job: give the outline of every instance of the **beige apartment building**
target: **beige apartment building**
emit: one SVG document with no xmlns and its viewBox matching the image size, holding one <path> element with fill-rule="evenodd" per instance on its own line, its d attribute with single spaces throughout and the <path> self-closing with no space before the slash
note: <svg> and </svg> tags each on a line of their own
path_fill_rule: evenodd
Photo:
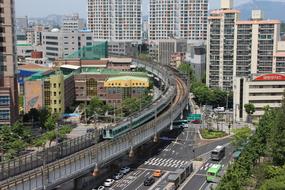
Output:
<svg viewBox="0 0 285 190">
<path fill-rule="evenodd" d="M 279 43 L 280 39 L 280 20 L 267 20 L 263 18 L 263 13 L 259 10 L 252 10 L 252 18 L 249 20 L 239 20 L 239 11 L 226 6 L 228 5 L 232 6 L 232 1 L 228 0 L 222 0 L 221 9 L 212 11 L 209 18 L 208 29 L 207 54 L 207 78 L 207 85 L 210 87 L 215 87 L 230 91 L 233 91 L 233 80 L 236 77 L 248 77 L 254 74 L 260 74 L 280 72 L 285 71 L 284 58 L 284 54 L 282 51 L 282 43 Z"/>
<path fill-rule="evenodd" d="M 14 0 L 0 0 L 0 125 L 9 125 L 13 123 L 17 120 L 18 114 L 18 100 L 17 85 L 16 66 L 15 35 L 14 37 L 15 32 L 14 25 Z"/>
<path fill-rule="evenodd" d="M 231 0 L 221 0 L 221 9 L 212 11 L 208 19 L 207 48 L 207 57 L 206 72 L 207 70 L 206 78 L 206 82 L 209 87 L 216 88 L 221 88 L 227 90 L 232 90 L 233 76 L 234 68 L 234 43 L 235 25 L 239 18 L 240 11 L 232 9 L 233 4 Z"/>
<path fill-rule="evenodd" d="M 253 10 L 251 20 L 241 21 L 237 21 L 236 25 L 235 36 L 234 64 L 234 77 L 250 76 L 252 74 L 273 73 L 283 71 L 281 70 L 276 70 L 276 64 L 274 59 L 274 55 L 277 50 L 278 46 L 278 42 L 280 39 L 280 20 L 264 20 L 261 10 Z"/>
</svg>

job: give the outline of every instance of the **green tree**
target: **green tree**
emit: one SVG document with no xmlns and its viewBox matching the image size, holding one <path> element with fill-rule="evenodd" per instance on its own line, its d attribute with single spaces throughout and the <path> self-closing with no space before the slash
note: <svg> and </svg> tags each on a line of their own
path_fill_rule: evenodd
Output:
<svg viewBox="0 0 285 190">
<path fill-rule="evenodd" d="M 102 100 L 95 96 L 95 97 L 92 98 L 88 106 L 87 107 L 87 116 L 91 116 L 95 114 L 102 115 L 103 115 L 108 111 L 106 110 L 110 109 L 110 106 L 106 105 Z"/>
<path fill-rule="evenodd" d="M 4 156 L 5 159 L 10 159 L 16 156 L 27 147 L 28 143 L 32 142 L 31 141 L 31 131 L 23 127 L 23 125 L 18 122 L 17 121 L 14 125 L 10 126 L 4 126 L 0 128 L 0 152 L 5 155 Z"/>
<path fill-rule="evenodd" d="M 211 105 L 215 106 L 213 107 L 223 106 L 225 107 L 228 100 L 227 99 L 227 92 L 217 88 L 216 88 L 212 90 L 212 96 Z"/>
<path fill-rule="evenodd" d="M 63 126 L 60 128 L 58 132 L 59 132 L 59 137 L 64 139 L 65 137 L 66 139 L 66 135 L 70 133 L 72 130 L 73 129 L 69 126 L 65 125 L 66 126 Z"/>
<path fill-rule="evenodd" d="M 44 134 L 43 137 L 46 141 L 49 141 L 49 146 L 51 146 L 51 144 L 55 139 L 56 141 L 57 136 L 58 138 L 56 131 L 54 130 L 50 131 L 49 131 Z"/>
<path fill-rule="evenodd" d="M 137 98 L 133 97 L 129 97 L 131 98 L 125 98 L 122 103 L 122 108 L 125 115 L 126 116 L 127 116 L 139 110 L 140 108 L 140 104 L 137 100 Z"/>
<path fill-rule="evenodd" d="M 212 102 L 213 98 L 213 94 L 211 90 L 205 85 L 197 85 L 192 91 L 195 97 L 194 99 L 197 104 L 201 105 L 210 104 Z"/>
<path fill-rule="evenodd" d="M 281 166 L 285 164 L 285 99 L 283 99 L 282 105 L 280 109 L 278 109 L 275 120 L 275 122 L 272 126 L 271 131 L 272 138 L 271 136 L 271 141 L 270 145 L 274 164 Z"/>
<path fill-rule="evenodd" d="M 43 109 L 39 110 L 39 117 L 40 127 L 44 128 L 45 124 L 47 120 L 51 115 L 51 114 L 48 109 L 44 108 L 41 108 Z"/>
<path fill-rule="evenodd" d="M 189 82 L 190 84 L 194 82 L 195 80 L 196 82 L 196 78 L 192 67 L 190 64 L 183 63 L 179 65 L 178 70 L 185 75 L 189 76 L 188 77 Z"/>
<path fill-rule="evenodd" d="M 44 129 L 48 131 L 51 131 L 55 129 L 58 118 L 58 116 L 56 115 L 49 115 L 44 124 Z"/>
<path fill-rule="evenodd" d="M 250 128 L 248 127 L 244 127 L 242 128 L 234 129 L 234 136 L 232 142 L 233 145 L 237 148 L 243 146 L 248 142 L 249 138 L 252 134 L 252 132 Z"/>
<path fill-rule="evenodd" d="M 255 106 L 251 103 L 246 104 L 244 106 L 245 110 L 248 115 L 247 119 L 249 123 L 250 121 L 251 123 L 251 117 L 252 115 L 255 111 Z"/>
</svg>

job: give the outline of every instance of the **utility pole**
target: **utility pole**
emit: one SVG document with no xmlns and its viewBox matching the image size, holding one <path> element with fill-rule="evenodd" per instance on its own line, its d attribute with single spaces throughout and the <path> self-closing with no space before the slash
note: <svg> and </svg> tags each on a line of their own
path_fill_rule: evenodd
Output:
<svg viewBox="0 0 285 190">
<path fill-rule="evenodd" d="M 228 101 L 229 93 L 227 92 L 226 105 L 226 110 L 228 110 Z"/>
</svg>

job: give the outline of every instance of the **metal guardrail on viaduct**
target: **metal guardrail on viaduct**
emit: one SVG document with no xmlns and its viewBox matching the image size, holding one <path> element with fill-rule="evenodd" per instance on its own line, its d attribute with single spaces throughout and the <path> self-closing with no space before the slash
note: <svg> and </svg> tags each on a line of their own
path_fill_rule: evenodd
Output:
<svg viewBox="0 0 285 190">
<path fill-rule="evenodd" d="M 112 140 L 108 140 L 92 145 L 92 141 L 94 141 L 97 137 L 91 136 L 86 139 L 86 144 L 84 143 L 84 138 L 78 139 L 79 146 L 74 142 L 73 146 L 69 144 L 69 148 L 73 147 L 72 151 L 63 148 L 66 156 L 51 158 L 48 152 L 44 152 L 26 158 L 31 159 L 31 163 L 26 160 L 17 159 L 17 164 L 14 159 L 14 166 L 9 162 L 0 165 L 0 190 L 27 190 L 52 189 L 61 184 L 72 179 L 75 179 L 91 171 L 97 166 L 101 167 L 114 160 L 133 149 L 147 142 L 160 132 L 172 124 L 173 120 L 179 116 L 188 103 L 188 89 L 185 82 L 180 78 L 174 74 L 171 70 L 156 64 L 149 64 L 135 59 L 134 62 L 138 67 L 143 67 L 148 71 L 159 77 L 164 83 L 168 90 L 163 96 L 166 104 L 170 106 L 161 114 L 156 118 L 133 130 L 119 137 Z M 25 166 L 26 163 L 30 163 L 30 166 Z M 36 163 L 32 161 L 36 159 Z M 21 167 L 27 168 L 23 170 Z M 26 171 L 28 167 L 30 171 Z"/>
</svg>

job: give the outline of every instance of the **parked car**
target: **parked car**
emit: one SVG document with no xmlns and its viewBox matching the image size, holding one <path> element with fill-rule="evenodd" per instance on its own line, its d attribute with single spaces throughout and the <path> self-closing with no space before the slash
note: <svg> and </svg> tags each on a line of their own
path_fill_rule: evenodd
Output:
<svg viewBox="0 0 285 190">
<path fill-rule="evenodd" d="M 126 166 L 124 167 L 122 167 L 119 172 L 124 174 L 124 175 L 128 173 L 129 171 L 130 173 L 130 168 Z"/>
<path fill-rule="evenodd" d="M 156 180 L 152 177 L 149 177 L 145 179 L 144 182 L 144 186 L 151 186 L 155 181 Z"/>
<path fill-rule="evenodd" d="M 115 180 L 113 179 L 106 179 L 104 183 L 105 188 L 106 187 L 110 187 L 114 184 Z"/>
<path fill-rule="evenodd" d="M 118 180 L 122 178 L 124 174 L 120 172 L 119 172 L 115 174 L 114 173 L 113 178 L 116 180 Z"/>
</svg>

